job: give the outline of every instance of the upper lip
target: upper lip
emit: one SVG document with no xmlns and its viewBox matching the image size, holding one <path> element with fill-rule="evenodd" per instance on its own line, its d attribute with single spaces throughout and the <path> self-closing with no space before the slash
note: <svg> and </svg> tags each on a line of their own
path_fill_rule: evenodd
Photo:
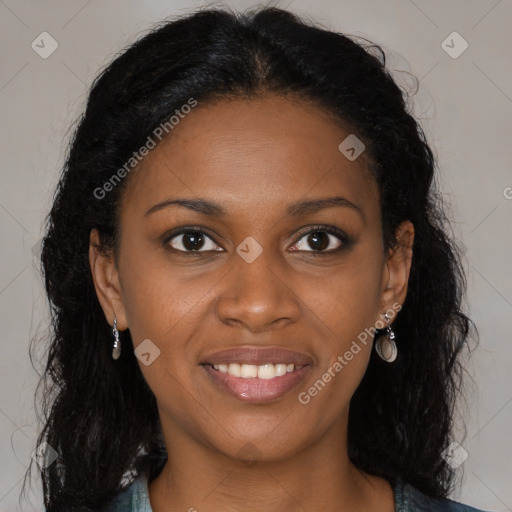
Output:
<svg viewBox="0 0 512 512">
<path fill-rule="evenodd" d="M 256 365 L 261 365 L 269 363 L 280 364 L 293 364 L 297 366 L 313 365 L 313 359 L 308 355 L 292 350 L 279 347 L 237 347 L 218 351 L 210 354 L 205 357 L 201 364 L 225 364 L 236 363 Z"/>
</svg>

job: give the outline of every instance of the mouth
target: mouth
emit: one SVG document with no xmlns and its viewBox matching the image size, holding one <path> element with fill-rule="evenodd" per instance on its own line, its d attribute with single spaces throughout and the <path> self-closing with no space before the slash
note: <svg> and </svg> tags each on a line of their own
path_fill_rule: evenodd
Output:
<svg viewBox="0 0 512 512">
<path fill-rule="evenodd" d="M 219 390 L 241 401 L 252 403 L 266 403 L 278 400 L 302 382 L 313 366 L 313 360 L 310 356 L 278 347 L 238 347 L 211 354 L 201 364 L 210 380 Z"/>
</svg>

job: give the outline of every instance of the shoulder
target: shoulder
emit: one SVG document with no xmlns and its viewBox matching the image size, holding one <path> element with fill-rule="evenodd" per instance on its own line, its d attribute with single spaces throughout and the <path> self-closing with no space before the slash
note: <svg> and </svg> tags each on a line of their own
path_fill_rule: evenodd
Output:
<svg viewBox="0 0 512 512">
<path fill-rule="evenodd" d="M 416 488 L 400 480 L 394 485 L 396 508 L 396 512 L 487 512 L 449 499 L 435 499 L 423 493 Z"/>
<path fill-rule="evenodd" d="M 137 478 L 119 494 L 107 510 L 107 512 L 152 512 L 149 499 L 147 480 L 145 475 L 142 475 Z"/>
</svg>

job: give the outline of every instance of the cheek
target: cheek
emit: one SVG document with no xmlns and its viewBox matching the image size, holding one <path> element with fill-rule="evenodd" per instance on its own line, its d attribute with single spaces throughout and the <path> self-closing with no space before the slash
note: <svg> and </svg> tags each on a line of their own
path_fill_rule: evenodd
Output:
<svg viewBox="0 0 512 512">
<path fill-rule="evenodd" d="M 194 371 L 198 371 L 197 364 L 199 347 L 195 341 L 201 337 L 199 332 L 204 324 L 205 313 L 211 306 L 212 294 L 219 276 L 205 273 L 201 278 L 184 280 L 178 269 L 170 267 L 164 258 L 151 259 L 149 254 L 140 255 L 134 254 L 126 257 L 123 268 L 123 296 L 128 324 L 136 353 L 143 349 L 138 346 L 147 339 L 157 347 L 153 349 L 158 355 L 151 364 L 146 366 L 141 358 L 139 365 L 149 385 L 158 396 L 162 391 L 168 393 L 171 389 L 173 397 L 183 394 L 183 387 L 190 387 L 190 382 L 194 377 Z"/>
<path fill-rule="evenodd" d="M 205 294 L 204 287 L 207 283 L 195 281 L 184 281 L 180 278 L 179 269 L 173 268 L 167 264 L 165 258 L 149 258 L 150 254 L 128 254 L 123 263 L 123 300 L 125 307 L 129 326 L 134 344 L 143 339 L 152 337 L 161 344 L 165 344 L 169 338 L 176 338 L 173 334 L 173 330 L 189 317 L 194 316 L 194 310 Z"/>
<path fill-rule="evenodd" d="M 346 263 L 332 270 L 329 276 L 313 283 L 306 277 L 300 277 L 300 296 L 306 298 L 304 301 L 318 321 L 319 327 L 324 327 L 323 332 L 329 341 L 329 346 L 337 351 L 343 350 L 361 333 L 373 326 L 379 315 L 381 303 L 381 292 L 382 268 L 379 262 L 363 257 L 360 253 L 356 254 Z"/>
<path fill-rule="evenodd" d="M 321 356 L 315 378 L 310 382 L 308 387 L 298 390 L 298 401 L 310 415 L 318 418 L 318 429 L 326 429 L 342 412 L 347 410 L 351 399 L 366 372 L 372 349 L 375 322 L 379 314 L 380 298 L 380 281 L 381 273 L 375 264 L 370 265 L 362 260 L 358 265 L 348 266 L 336 273 L 320 287 L 315 287 L 315 293 L 309 297 L 313 310 L 316 324 L 321 333 L 322 345 L 319 352 Z"/>
<path fill-rule="evenodd" d="M 374 326 L 380 312 L 381 297 L 380 288 L 382 269 L 374 260 L 358 257 L 336 271 L 319 286 L 311 287 L 313 291 L 309 298 L 314 320 L 318 327 L 322 343 L 319 367 L 312 386 L 300 390 L 299 402 L 328 424 L 346 407 L 366 372 L 373 344 Z"/>
<path fill-rule="evenodd" d="M 132 341 L 137 354 L 149 339 L 153 345 L 147 345 L 150 358 L 139 357 L 138 363 L 144 377 L 157 399 L 169 411 L 189 410 L 194 404 L 189 403 L 191 382 L 194 378 L 194 371 L 198 370 L 196 352 L 194 352 L 194 334 L 200 324 L 200 312 L 208 298 L 205 293 L 213 285 L 207 286 L 210 280 L 183 282 L 175 270 L 171 272 L 168 266 L 162 263 L 142 264 L 142 259 L 133 258 L 125 261 L 126 284 L 123 288 L 125 308 Z M 186 427 L 191 429 L 193 424 Z"/>
</svg>

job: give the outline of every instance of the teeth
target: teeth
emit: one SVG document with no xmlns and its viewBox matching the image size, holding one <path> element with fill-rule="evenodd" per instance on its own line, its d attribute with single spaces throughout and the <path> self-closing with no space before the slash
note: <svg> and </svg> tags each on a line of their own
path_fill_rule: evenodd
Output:
<svg viewBox="0 0 512 512">
<path fill-rule="evenodd" d="M 295 369 L 295 364 L 282 364 L 284 363 L 274 364 L 270 363 L 262 365 L 256 365 L 231 363 L 229 364 L 217 364 L 213 365 L 214 368 L 222 373 L 227 373 L 232 376 L 236 377 L 249 378 L 272 379 L 275 377 L 282 376 L 289 372 L 293 372 Z"/>
<path fill-rule="evenodd" d="M 275 368 L 273 364 L 267 364 L 259 366 L 258 365 L 257 374 L 258 378 L 263 379 L 271 379 L 275 377 L 276 373 Z"/>
<path fill-rule="evenodd" d="M 227 366 L 227 370 L 225 371 L 231 375 L 236 377 L 240 377 L 241 375 L 241 365 L 236 363 L 232 363 L 228 365 Z"/>
<path fill-rule="evenodd" d="M 253 378 L 257 377 L 258 373 L 258 366 L 254 365 L 242 364 L 240 368 L 240 376 L 244 378 Z M 228 369 L 228 374 L 229 372 L 229 367 Z"/>
<path fill-rule="evenodd" d="M 286 374 L 287 372 L 287 365 L 285 364 L 276 364 L 275 366 L 275 370 L 276 376 L 281 376 Z M 292 365 L 290 366 L 295 366 L 293 365 Z"/>
</svg>

